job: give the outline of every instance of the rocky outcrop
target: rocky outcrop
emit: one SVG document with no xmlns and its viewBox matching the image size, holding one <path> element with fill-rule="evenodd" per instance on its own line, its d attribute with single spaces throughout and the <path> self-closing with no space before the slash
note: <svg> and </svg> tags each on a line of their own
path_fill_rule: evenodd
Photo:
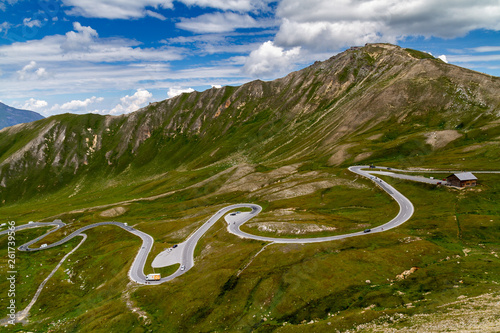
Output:
<svg viewBox="0 0 500 333">
<path fill-rule="evenodd" d="M 403 271 L 401 274 L 395 276 L 396 280 L 403 280 L 407 278 L 409 276 L 415 272 L 419 269 L 419 267 L 413 266 L 411 269 Z"/>
</svg>

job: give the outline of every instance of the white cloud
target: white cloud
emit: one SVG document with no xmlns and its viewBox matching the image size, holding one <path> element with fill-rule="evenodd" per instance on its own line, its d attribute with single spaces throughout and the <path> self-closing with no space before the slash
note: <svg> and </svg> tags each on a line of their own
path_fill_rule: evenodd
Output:
<svg viewBox="0 0 500 333">
<path fill-rule="evenodd" d="M 179 0 L 189 6 L 194 6 L 214 8 L 222 10 L 228 10 L 242 12 L 258 11 L 263 10 L 267 10 L 268 3 L 272 2 L 274 1 L 256 0 Z"/>
<path fill-rule="evenodd" d="M 48 103 L 44 100 L 39 100 L 32 98 L 28 99 L 30 100 L 25 101 L 23 105 L 20 106 L 20 108 L 37 112 L 42 111 L 48 106 Z"/>
<path fill-rule="evenodd" d="M 32 40 L 25 42 L 18 42 L 7 45 L 0 45 L 0 61 L 4 64 L 19 64 L 19 62 L 35 60 L 53 64 L 58 67 L 65 63 L 71 63 L 71 67 L 75 65 L 75 61 L 80 62 L 91 62 L 95 63 L 106 62 L 131 61 L 162 61 L 162 62 L 181 59 L 183 50 L 178 48 L 177 49 L 164 47 L 156 48 L 140 48 L 138 42 L 133 40 L 121 38 L 99 38 L 97 31 L 88 26 L 83 26 L 77 22 L 73 24 L 75 31 L 68 32 L 64 35 L 56 35 L 46 36 L 39 40 Z"/>
<path fill-rule="evenodd" d="M 6 9 L 6 4 L 12 5 L 18 2 L 20 0 L 0 0 L 0 10 L 5 11 Z"/>
<path fill-rule="evenodd" d="M 26 18 L 24 19 L 23 20 L 23 25 L 31 28 L 34 27 L 41 27 L 42 25 L 41 21 L 39 20 L 33 20 L 30 18 Z"/>
<path fill-rule="evenodd" d="M 222 88 L 222 85 L 221 85 L 215 84 L 217 85 L 211 85 L 212 89 L 213 88 L 219 89 Z"/>
<path fill-rule="evenodd" d="M 37 63 L 34 61 L 30 61 L 30 63 L 22 68 L 21 70 L 17 71 L 17 73 L 19 80 L 25 80 L 42 79 L 48 77 L 48 74 L 45 68 L 41 67 L 37 68 Z"/>
<path fill-rule="evenodd" d="M 148 16 L 154 17 L 162 20 L 166 19 L 160 14 L 145 8 L 151 7 L 158 9 L 174 9 L 173 4 L 174 0 L 83 0 L 63 0 L 63 4 L 67 7 L 66 14 L 70 15 L 97 18 L 120 19 L 136 19 Z M 188 6 L 195 6 L 207 8 L 212 8 L 227 11 L 246 12 L 269 11 L 269 3 L 274 2 L 271 0 L 178 0 Z"/>
<path fill-rule="evenodd" d="M 35 75 L 39 78 L 47 77 L 48 75 L 48 74 L 45 68 L 41 67 L 39 68 L 35 71 Z"/>
<path fill-rule="evenodd" d="M 5 33 L 9 30 L 12 25 L 11 24 L 7 22 L 4 22 L 0 24 L 0 32 L 4 32 Z"/>
<path fill-rule="evenodd" d="M 87 111 L 87 107 L 92 104 L 101 102 L 105 99 L 102 97 L 97 97 L 93 96 L 90 98 L 88 98 L 84 100 L 73 100 L 62 105 L 61 106 L 57 105 L 53 107 L 54 111 L 55 109 L 70 110 Z"/>
<path fill-rule="evenodd" d="M 448 63 L 448 61 L 446 55 L 440 55 L 438 58 L 442 60 L 443 62 Z"/>
<path fill-rule="evenodd" d="M 248 14 L 239 14 L 232 12 L 226 12 L 222 13 L 218 12 L 214 13 L 205 14 L 192 18 L 182 18 L 180 22 L 176 24 L 178 28 L 198 33 L 217 33 L 234 31 L 241 28 L 259 28 L 273 26 L 276 23 L 272 20 L 256 20 Z"/>
<path fill-rule="evenodd" d="M 241 54 L 248 54 L 260 46 L 261 42 L 253 42 L 245 40 L 240 44 L 235 42 L 235 39 L 239 38 L 243 33 L 236 32 L 231 34 L 225 33 L 216 33 L 188 36 L 182 36 L 161 40 L 160 43 L 171 45 L 180 45 L 195 49 L 196 55 L 217 54 L 229 53 L 234 54 L 236 53 Z M 256 34 L 252 33 L 253 38 Z"/>
<path fill-rule="evenodd" d="M 185 89 L 178 87 L 170 87 L 168 93 L 167 92 L 168 98 L 170 98 L 174 97 L 183 93 L 190 93 L 194 91 L 194 89 L 190 88 L 185 88 Z"/>
<path fill-rule="evenodd" d="M 481 53 L 496 52 L 500 52 L 500 46 L 479 46 L 481 47 L 472 48 L 471 50 L 474 52 Z"/>
<path fill-rule="evenodd" d="M 322 51 L 327 50 L 334 51 L 347 46 L 354 45 L 362 45 L 368 42 L 378 42 L 384 39 L 377 32 L 381 26 L 375 22 L 368 22 L 364 24 L 354 25 L 332 22 L 304 22 L 300 23 L 286 19 L 284 19 L 279 31 L 276 36 L 275 41 L 277 45 L 289 47 L 300 46 L 316 51 Z M 393 38 L 385 41 L 392 42 L 396 42 Z"/>
<path fill-rule="evenodd" d="M 276 15 L 283 20 L 275 39 L 276 45 L 288 47 L 299 46 L 313 50 L 322 51 L 326 50 L 335 51 L 345 46 L 358 45 L 368 42 L 395 42 L 410 36 L 452 38 L 466 35 L 470 30 L 481 29 L 500 30 L 500 0 L 490 0 L 483 2 L 444 0 L 440 1 L 428 0 L 409 0 L 405 1 L 383 0 L 364 1 L 354 0 L 312 0 L 308 1 L 294 0 L 283 0 L 278 4 Z"/>
<path fill-rule="evenodd" d="M 64 5 L 71 8 L 65 12 L 69 15 L 80 16 L 95 18 L 122 19 L 135 19 L 147 16 L 152 16 L 150 11 L 145 9 L 146 7 L 163 8 L 173 8 L 172 0 L 87 0 L 83 1 L 79 0 L 63 0 Z"/>
<path fill-rule="evenodd" d="M 139 89 L 131 96 L 127 95 L 120 99 L 120 103 L 113 108 L 113 109 L 109 111 L 109 114 L 115 115 L 133 112 L 144 106 L 152 99 L 153 95 L 148 91 L 144 89 Z"/>
<path fill-rule="evenodd" d="M 83 26 L 78 22 L 74 22 L 73 27 L 76 31 L 70 31 L 66 33 L 64 42 L 60 45 L 61 49 L 67 52 L 72 51 L 89 51 L 90 47 L 95 44 L 98 37 L 97 31 L 93 29 L 89 26 Z"/>
<path fill-rule="evenodd" d="M 499 62 L 500 60 L 500 54 L 478 55 L 473 55 L 466 54 L 462 55 L 449 55 L 447 56 L 447 60 L 453 63 L 466 63 L 487 62 Z"/>
<path fill-rule="evenodd" d="M 159 13 L 149 10 L 145 10 L 145 14 L 148 16 L 156 18 L 160 20 L 165 21 L 166 19 L 166 17 Z"/>
<path fill-rule="evenodd" d="M 272 77 L 285 72 L 291 68 L 300 52 L 300 47 L 295 47 L 286 51 L 281 47 L 275 46 L 272 41 L 267 41 L 256 50 L 252 51 L 246 61 L 244 67 L 244 71 L 248 74 L 255 77 Z"/>
</svg>

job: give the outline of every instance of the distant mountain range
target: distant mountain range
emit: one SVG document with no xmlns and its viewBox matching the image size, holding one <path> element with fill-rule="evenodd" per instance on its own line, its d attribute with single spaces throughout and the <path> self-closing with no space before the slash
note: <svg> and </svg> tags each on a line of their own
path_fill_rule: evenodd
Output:
<svg viewBox="0 0 500 333">
<path fill-rule="evenodd" d="M 22 123 L 27 123 L 45 118 L 43 116 L 35 112 L 27 110 L 17 109 L 4 104 L 0 102 L 0 129 L 8 127 Z"/>
</svg>

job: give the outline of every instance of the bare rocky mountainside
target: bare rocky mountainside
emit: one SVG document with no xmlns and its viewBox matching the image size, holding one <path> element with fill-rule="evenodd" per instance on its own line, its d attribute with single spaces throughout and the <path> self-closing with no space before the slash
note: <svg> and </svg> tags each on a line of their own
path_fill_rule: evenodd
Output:
<svg viewBox="0 0 500 333">
<path fill-rule="evenodd" d="M 468 136 L 472 141 L 483 134 L 473 132 L 500 127 L 500 79 L 447 64 L 424 53 L 387 44 L 371 44 L 364 47 L 352 49 L 271 82 L 254 81 L 239 87 L 226 87 L 181 95 L 149 106 L 131 114 L 116 117 L 93 115 L 59 115 L 33 123 L 6 128 L 0 132 L 0 181 L 2 201 L 30 197 L 45 191 L 51 191 L 87 175 L 110 177 L 125 173 L 133 175 L 153 175 L 180 167 L 197 168 L 233 158 L 252 164 L 315 161 L 327 165 L 337 165 L 363 161 L 370 162 L 381 159 L 407 157 L 413 154 L 430 154 L 437 149 L 443 149 L 450 142 Z"/>
</svg>

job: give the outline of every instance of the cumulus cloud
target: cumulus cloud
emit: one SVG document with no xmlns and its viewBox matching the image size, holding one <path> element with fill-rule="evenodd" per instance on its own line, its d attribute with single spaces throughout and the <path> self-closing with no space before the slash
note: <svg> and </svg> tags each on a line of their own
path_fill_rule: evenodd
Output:
<svg viewBox="0 0 500 333">
<path fill-rule="evenodd" d="M 41 21 L 39 20 L 33 20 L 30 18 L 27 18 L 23 19 L 23 25 L 29 27 L 29 28 L 36 27 L 41 27 L 42 25 Z"/>
<path fill-rule="evenodd" d="M 42 79 L 48 77 L 48 73 L 45 68 L 41 67 L 37 67 L 37 63 L 34 61 L 30 61 L 30 63 L 23 67 L 21 70 L 17 71 L 17 73 L 19 80 L 25 80 Z"/>
<path fill-rule="evenodd" d="M 248 14 L 239 14 L 232 12 L 226 12 L 222 13 L 218 12 L 214 13 L 205 14 L 192 18 L 182 18 L 180 22 L 176 24 L 178 28 L 198 33 L 215 33 L 230 32 L 240 28 L 260 28 L 274 25 L 274 21 L 266 20 L 256 20 Z"/>
<path fill-rule="evenodd" d="M 286 19 L 284 19 L 279 31 L 275 38 L 275 42 L 279 45 L 288 47 L 301 46 L 316 51 L 334 51 L 346 46 L 355 45 L 362 45 L 368 42 L 378 42 L 382 40 L 389 42 L 395 42 L 394 38 L 385 37 L 385 39 L 378 33 L 380 25 L 375 22 L 368 22 L 360 25 L 352 24 L 353 25 L 334 22 L 297 22 Z"/>
<path fill-rule="evenodd" d="M 500 30 L 500 0 L 489 0 L 487 4 L 480 2 L 445 0 L 441 1 L 425 0 L 409 0 L 405 1 L 379 0 L 370 1 L 344 0 L 333 1 L 327 0 L 312 0 L 308 1 L 294 0 L 283 0 L 278 4 L 276 15 L 283 20 L 275 39 L 276 45 L 289 47 L 300 46 L 315 50 L 338 50 L 342 47 L 370 42 L 395 42 L 409 36 L 416 36 L 450 38 L 463 36 L 472 30 L 484 28 L 485 29 Z"/>
<path fill-rule="evenodd" d="M 64 42 L 60 45 L 61 49 L 67 52 L 72 51 L 87 51 L 90 49 L 91 45 L 95 43 L 98 37 L 97 31 L 93 29 L 89 26 L 83 26 L 78 22 L 74 22 L 73 27 L 75 31 L 70 31 L 66 33 Z"/>
<path fill-rule="evenodd" d="M 37 112 L 43 111 L 48 105 L 48 103 L 44 100 L 39 100 L 32 98 L 30 98 L 30 99 L 24 102 L 25 103 L 21 105 L 20 108 Z"/>
<path fill-rule="evenodd" d="M 170 98 L 174 97 L 183 93 L 190 93 L 194 91 L 194 89 L 190 88 L 185 88 L 185 89 L 178 87 L 170 87 L 168 93 L 167 92 L 168 98 Z"/>
<path fill-rule="evenodd" d="M 115 115 L 133 112 L 146 105 L 146 103 L 150 101 L 153 95 L 148 91 L 144 89 L 139 89 L 131 96 L 127 95 L 121 98 L 119 104 L 115 106 L 112 110 L 110 110 L 109 114 Z"/>
<path fill-rule="evenodd" d="M 442 60 L 443 62 L 448 63 L 448 61 L 446 55 L 440 55 L 438 58 Z"/>
<path fill-rule="evenodd" d="M 271 77 L 285 72 L 289 70 L 293 64 L 300 52 L 300 47 L 295 47 L 289 50 L 285 51 L 284 48 L 277 46 L 271 41 L 267 41 L 256 50 L 252 51 L 246 61 L 244 67 L 244 71 L 248 74 L 255 77 Z"/>
<path fill-rule="evenodd" d="M 101 102 L 105 99 L 102 97 L 97 97 L 93 96 L 90 98 L 88 98 L 84 100 L 73 100 L 69 102 L 62 104 L 61 106 L 57 105 L 52 108 L 55 109 L 70 110 L 75 111 L 75 110 L 82 111 L 87 111 L 87 107 L 92 104 Z"/>
</svg>

